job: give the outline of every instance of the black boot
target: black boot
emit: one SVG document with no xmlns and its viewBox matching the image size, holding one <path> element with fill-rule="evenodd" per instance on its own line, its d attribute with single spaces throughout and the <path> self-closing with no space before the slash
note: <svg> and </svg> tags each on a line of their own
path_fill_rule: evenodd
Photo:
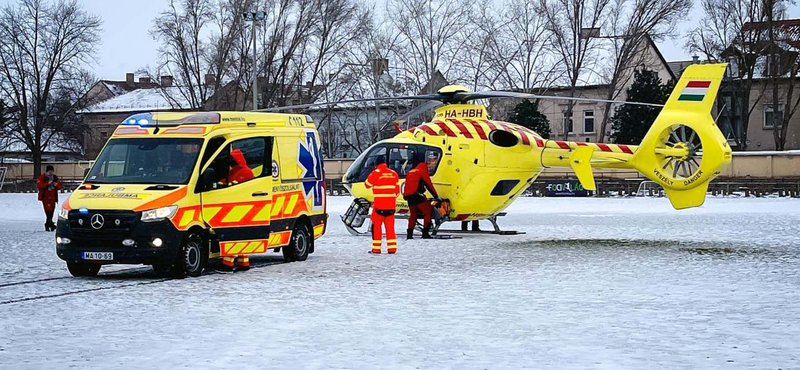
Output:
<svg viewBox="0 0 800 370">
<path fill-rule="evenodd" d="M 407 229 L 407 240 L 412 240 L 413 238 L 413 233 L 414 229 L 413 228 L 411 229 Z"/>
<path fill-rule="evenodd" d="M 432 239 L 432 237 L 429 232 L 430 232 L 431 226 L 429 225 L 422 229 L 422 239 Z"/>
</svg>

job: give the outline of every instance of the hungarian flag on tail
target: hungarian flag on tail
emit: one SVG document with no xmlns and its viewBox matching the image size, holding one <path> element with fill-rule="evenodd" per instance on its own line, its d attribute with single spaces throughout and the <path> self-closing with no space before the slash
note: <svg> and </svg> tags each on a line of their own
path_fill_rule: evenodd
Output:
<svg viewBox="0 0 800 370">
<path fill-rule="evenodd" d="M 688 83 L 681 93 L 678 99 L 680 101 L 702 101 L 707 93 L 711 83 L 711 81 L 689 81 Z"/>
</svg>

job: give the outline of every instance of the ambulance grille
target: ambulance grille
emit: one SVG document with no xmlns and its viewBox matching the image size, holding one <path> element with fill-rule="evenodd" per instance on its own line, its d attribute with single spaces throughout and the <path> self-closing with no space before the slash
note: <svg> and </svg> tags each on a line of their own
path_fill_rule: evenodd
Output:
<svg viewBox="0 0 800 370">
<path fill-rule="evenodd" d="M 138 221 L 138 213 L 131 211 L 104 211 L 90 211 L 87 213 L 81 213 L 77 211 L 70 211 L 69 216 L 69 223 L 74 237 L 82 239 L 87 238 L 109 240 L 120 240 L 126 238 L 131 232 Z M 92 217 L 97 214 L 103 215 L 103 226 L 97 229 L 92 227 L 91 223 Z"/>
</svg>

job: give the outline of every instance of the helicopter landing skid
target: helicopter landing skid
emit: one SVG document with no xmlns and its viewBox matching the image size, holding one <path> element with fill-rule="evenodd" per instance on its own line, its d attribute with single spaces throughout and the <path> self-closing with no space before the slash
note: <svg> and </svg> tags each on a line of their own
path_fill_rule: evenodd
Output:
<svg viewBox="0 0 800 370">
<path fill-rule="evenodd" d="M 488 218 L 486 220 L 490 222 L 493 226 L 493 230 L 467 230 L 465 227 L 460 230 L 437 230 L 440 232 L 460 234 L 479 234 L 502 235 L 516 235 L 525 234 L 525 232 L 521 232 L 513 230 L 501 230 L 497 222 L 497 218 L 501 216 L 505 216 L 507 214 L 504 212 Z"/>
</svg>

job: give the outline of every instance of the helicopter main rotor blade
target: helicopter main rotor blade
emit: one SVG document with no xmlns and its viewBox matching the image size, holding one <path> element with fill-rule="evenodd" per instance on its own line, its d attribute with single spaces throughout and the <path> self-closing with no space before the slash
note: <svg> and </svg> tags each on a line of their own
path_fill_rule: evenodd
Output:
<svg viewBox="0 0 800 370">
<path fill-rule="evenodd" d="M 468 101 L 477 99 L 494 98 L 513 98 L 536 99 L 565 100 L 579 101 L 596 102 L 621 104 L 640 105 L 644 106 L 663 107 L 662 103 L 660 104 L 614 100 L 572 97 L 553 96 L 524 93 L 504 91 L 481 91 L 483 92 L 465 93 L 456 93 L 456 99 L 460 99 L 460 101 Z"/>
<path fill-rule="evenodd" d="M 439 100 L 442 98 L 437 94 L 428 94 L 426 95 L 403 96 L 393 97 L 388 97 L 365 99 L 358 99 L 329 102 L 325 102 L 305 104 L 269 108 L 252 110 L 256 112 L 274 112 L 286 110 L 301 109 L 323 106 L 334 106 L 339 104 L 373 102 L 374 103 L 386 101 L 403 100 Z"/>
<path fill-rule="evenodd" d="M 415 116 L 436 108 L 444 104 L 443 102 L 436 100 L 431 100 L 433 101 L 428 101 L 415 108 L 399 117 L 387 123 L 381 127 L 380 131 L 382 131 L 391 124 L 397 124 L 399 125 L 406 122 L 409 119 Z"/>
</svg>

